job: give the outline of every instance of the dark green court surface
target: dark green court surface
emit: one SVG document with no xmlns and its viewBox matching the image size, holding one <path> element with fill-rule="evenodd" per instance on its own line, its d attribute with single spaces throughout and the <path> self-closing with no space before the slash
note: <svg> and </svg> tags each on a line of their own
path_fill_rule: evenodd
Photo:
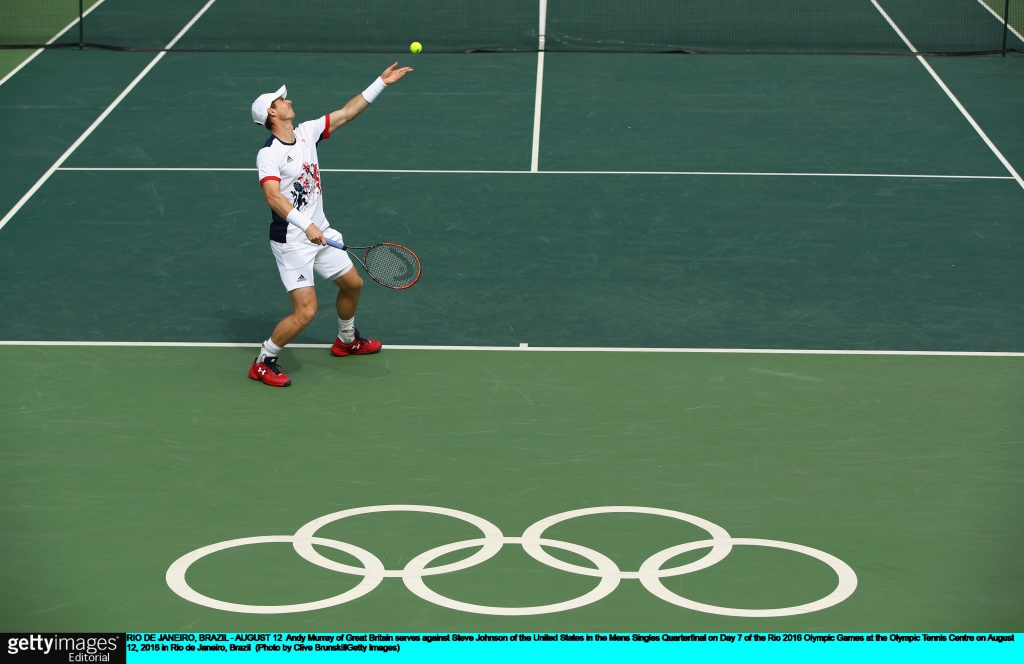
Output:
<svg viewBox="0 0 1024 664">
<path fill-rule="evenodd" d="M 1003 351 L 1024 351 L 1024 273 L 1021 224 L 1016 223 L 1024 192 L 1014 181 L 647 176 L 327 173 L 324 177 L 328 215 L 355 245 L 386 239 L 405 243 L 420 254 L 425 274 L 415 288 L 397 294 L 369 284 L 357 319 L 363 331 L 398 344 L 684 347 L 838 348 Z M 59 172 L 0 237 L 0 292 L 17 314 L 0 318 L 0 337 L 10 339 L 255 342 L 265 336 L 289 306 L 271 255 L 255 173 Z M 325 285 L 320 318 L 299 340 L 329 344 L 336 330 L 330 285 Z M 59 241 L 43 243 L 40 232 Z"/>
<path fill-rule="evenodd" d="M 415 67 L 415 72 L 378 99 L 371 110 L 322 145 L 322 167 L 353 168 L 529 170 L 536 63 L 536 57 L 525 54 L 438 55 L 411 60 L 411 56 L 340 54 L 236 54 L 176 53 L 168 55 L 67 163 L 68 167 L 255 167 L 256 154 L 269 134 L 251 121 L 251 90 L 276 89 L 285 83 L 300 119 L 310 119 L 334 110 L 362 91 L 374 77 L 395 60 Z M 250 193 L 260 194 L 255 182 Z"/>
<path fill-rule="evenodd" d="M 288 350 L 282 358 L 296 384 L 283 391 L 254 384 L 243 375 L 252 349 L 7 348 L 0 355 L 12 380 L 0 387 L 3 528 L 0 620 L 8 629 L 237 630 L 640 630 L 729 631 L 1019 630 L 1022 620 L 1019 551 L 1024 544 L 1020 484 L 1023 374 L 1020 358 L 801 356 L 693 354 L 391 351 L 372 357 L 334 359 L 324 350 Z M 513 537 L 537 520 L 571 509 L 611 505 L 645 506 L 681 511 L 713 521 L 735 537 L 780 540 L 823 550 L 849 564 L 860 578 L 856 594 L 832 609 L 793 618 L 729 618 L 678 608 L 652 596 L 634 580 L 625 580 L 613 594 L 586 607 L 544 616 L 507 618 L 474 615 L 434 606 L 410 594 L 398 579 L 387 579 L 369 595 L 336 608 L 279 616 L 240 615 L 199 607 L 172 594 L 163 581 L 170 563 L 192 550 L 234 538 L 291 534 L 307 521 L 342 509 L 400 502 L 454 508 L 485 518 Z M 837 577 L 821 562 L 790 551 L 741 546 L 716 566 L 666 581 L 670 590 L 705 603 L 744 608 L 773 608 L 814 601 L 832 591 Z M 205 595 L 236 603 L 271 604 L 313 601 L 339 594 L 357 580 L 304 562 L 287 544 L 262 544 L 215 553 L 193 565 L 186 580 Z M 567 600 L 593 589 L 597 581 L 545 567 L 508 544 L 495 558 L 470 570 L 427 578 L 428 587 L 463 602 L 522 607 Z M 546 536 L 591 547 L 629 571 L 661 549 L 703 536 L 696 527 L 654 515 L 587 516 L 552 528 Z M 451 518 L 426 514 L 377 514 L 331 524 L 319 534 L 367 548 L 394 570 L 429 548 L 477 536 L 474 528 Z"/>
<path fill-rule="evenodd" d="M 545 94 L 542 168 L 552 170 L 719 171 L 1004 175 L 1004 169 L 915 59 L 866 57 L 808 58 L 797 56 L 723 56 L 715 58 L 656 54 L 607 55 L 555 53 L 546 57 L 545 80 L 552 84 Z"/>
<path fill-rule="evenodd" d="M 17 130 L 0 144 L 0 154 L 6 163 L 19 165 L 5 174 L 7 185 L 0 190 L 0 208 L 5 214 L 137 74 L 151 58 L 150 54 L 55 50 L 41 53 L 27 67 L 0 86 L 0 107 Z"/>
</svg>

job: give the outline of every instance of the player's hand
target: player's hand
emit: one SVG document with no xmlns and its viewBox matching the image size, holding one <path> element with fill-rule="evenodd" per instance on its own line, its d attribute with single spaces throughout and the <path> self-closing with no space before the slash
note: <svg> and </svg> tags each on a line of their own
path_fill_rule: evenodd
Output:
<svg viewBox="0 0 1024 664">
<path fill-rule="evenodd" d="M 305 234 L 309 241 L 317 245 L 326 246 L 326 242 L 323 234 L 319 228 L 314 224 L 310 224 L 310 226 L 306 229 Z"/>
<path fill-rule="evenodd" d="M 409 72 L 414 70 L 410 67 L 404 67 L 397 69 L 398 63 L 396 62 L 386 69 L 381 76 L 382 81 L 387 85 L 391 85 L 392 83 L 396 82 Z"/>
</svg>

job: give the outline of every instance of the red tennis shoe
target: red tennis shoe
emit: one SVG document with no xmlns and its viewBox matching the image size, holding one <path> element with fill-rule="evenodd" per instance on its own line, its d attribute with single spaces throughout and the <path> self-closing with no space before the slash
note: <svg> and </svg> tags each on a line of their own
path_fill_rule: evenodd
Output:
<svg viewBox="0 0 1024 664">
<path fill-rule="evenodd" d="M 283 387 L 291 384 L 290 378 L 283 373 L 277 364 L 276 358 L 266 358 L 264 362 L 254 361 L 249 371 L 249 377 L 254 380 L 260 381 L 267 385 Z"/>
<path fill-rule="evenodd" d="M 330 350 L 333 356 L 342 357 L 350 355 L 356 355 L 371 354 L 379 352 L 382 348 L 382 344 L 379 340 L 366 339 L 361 336 L 356 328 L 354 341 L 348 344 L 344 343 L 340 338 L 336 339 Z"/>
</svg>

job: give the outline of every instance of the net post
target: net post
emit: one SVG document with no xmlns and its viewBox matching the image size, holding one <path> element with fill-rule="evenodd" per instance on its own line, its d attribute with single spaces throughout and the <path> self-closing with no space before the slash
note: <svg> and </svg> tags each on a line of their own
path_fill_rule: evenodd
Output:
<svg viewBox="0 0 1024 664">
<path fill-rule="evenodd" d="M 1007 31 L 1008 33 L 1008 16 L 1009 0 L 1004 0 L 1004 27 L 1002 41 L 1002 57 L 1006 58 Z"/>
<path fill-rule="evenodd" d="M 80 50 L 84 48 L 84 0 L 79 0 L 79 48 Z M 1005 36 L 1004 39 L 1005 42 Z"/>
</svg>

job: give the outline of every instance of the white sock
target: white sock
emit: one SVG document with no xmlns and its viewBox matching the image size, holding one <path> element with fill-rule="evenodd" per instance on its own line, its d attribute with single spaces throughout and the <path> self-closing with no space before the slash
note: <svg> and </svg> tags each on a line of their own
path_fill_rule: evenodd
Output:
<svg viewBox="0 0 1024 664">
<path fill-rule="evenodd" d="M 351 343 L 355 340 L 354 317 L 352 319 L 344 320 L 339 317 L 338 319 L 339 329 L 339 333 L 338 335 L 342 342 L 347 344 Z"/>
<path fill-rule="evenodd" d="M 261 346 L 260 352 L 257 359 L 257 362 L 263 362 L 268 358 L 276 359 L 283 348 L 273 343 L 272 339 L 267 339 Z"/>
</svg>

